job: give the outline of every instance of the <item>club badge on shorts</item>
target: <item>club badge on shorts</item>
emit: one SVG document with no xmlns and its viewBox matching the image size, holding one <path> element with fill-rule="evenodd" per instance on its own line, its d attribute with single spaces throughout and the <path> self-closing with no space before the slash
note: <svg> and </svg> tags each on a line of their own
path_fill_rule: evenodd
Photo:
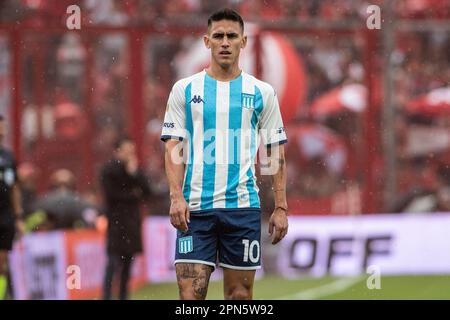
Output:
<svg viewBox="0 0 450 320">
<path fill-rule="evenodd" d="M 178 250 L 180 254 L 186 254 L 193 251 L 193 240 L 192 236 L 186 236 L 188 237 L 179 238 L 178 241 Z"/>
</svg>

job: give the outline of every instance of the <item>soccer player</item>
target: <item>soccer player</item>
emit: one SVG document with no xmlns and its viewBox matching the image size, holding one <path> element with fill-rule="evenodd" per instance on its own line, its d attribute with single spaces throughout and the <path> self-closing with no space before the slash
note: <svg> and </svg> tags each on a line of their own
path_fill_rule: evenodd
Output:
<svg viewBox="0 0 450 320">
<path fill-rule="evenodd" d="M 260 137 L 267 150 L 271 161 L 268 166 L 273 169 L 273 186 L 275 206 L 269 222 L 269 234 L 273 236 L 273 244 L 278 243 L 286 234 L 288 229 L 287 206 L 285 189 L 286 175 L 283 143 L 287 142 L 275 90 L 269 85 L 239 69 L 239 52 L 246 46 L 247 38 L 244 34 L 244 23 L 239 14 L 231 9 L 223 9 L 212 14 L 208 20 L 208 31 L 204 38 L 204 43 L 211 53 L 210 65 L 207 69 L 175 83 L 170 94 L 164 120 L 161 138 L 165 143 L 165 160 L 171 200 L 170 221 L 177 231 L 175 262 L 180 299 L 205 299 L 211 273 L 215 268 L 217 259 L 224 272 L 224 299 L 252 299 L 255 272 L 260 266 L 261 209 L 255 175 L 255 159 Z"/>
<path fill-rule="evenodd" d="M 24 232 L 24 224 L 22 219 L 23 213 L 21 202 L 21 195 L 18 183 L 17 172 L 17 166 L 13 154 L 9 151 L 3 148 L 2 144 L 6 133 L 6 126 L 5 119 L 0 114 L 0 300 L 5 299 L 8 285 L 7 281 L 8 269 L 8 253 L 11 249 L 16 231 L 20 234 Z"/>
</svg>

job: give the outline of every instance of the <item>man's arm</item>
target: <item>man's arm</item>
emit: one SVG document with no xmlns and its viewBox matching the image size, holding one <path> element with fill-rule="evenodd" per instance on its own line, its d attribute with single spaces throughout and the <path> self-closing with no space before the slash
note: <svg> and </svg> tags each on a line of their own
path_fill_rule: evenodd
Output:
<svg viewBox="0 0 450 320">
<path fill-rule="evenodd" d="M 170 190 L 170 197 L 171 201 L 170 212 L 170 221 L 174 227 L 184 232 L 188 230 L 188 224 L 190 218 L 188 206 L 184 198 L 182 190 L 184 174 L 184 164 L 182 160 L 183 152 L 181 148 L 181 141 L 170 139 L 165 142 L 165 168 Z"/>
<path fill-rule="evenodd" d="M 275 234 L 271 244 L 275 244 L 284 238 L 288 231 L 288 217 L 287 219 L 288 212 L 286 194 L 286 162 L 285 158 L 284 145 L 278 145 L 269 147 L 268 152 L 269 159 L 271 166 L 277 168 L 276 172 L 272 177 L 272 187 L 274 194 L 274 210 L 269 221 L 269 233 L 271 237 L 275 228 Z"/>
</svg>

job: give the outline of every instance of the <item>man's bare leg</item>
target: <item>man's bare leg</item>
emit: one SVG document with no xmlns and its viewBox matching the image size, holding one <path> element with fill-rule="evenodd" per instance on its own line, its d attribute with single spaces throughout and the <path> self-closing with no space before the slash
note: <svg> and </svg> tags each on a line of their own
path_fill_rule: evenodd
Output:
<svg viewBox="0 0 450 320">
<path fill-rule="evenodd" d="M 254 279 L 256 271 L 254 270 L 239 270 L 224 268 L 224 298 L 227 300 L 252 300 L 253 296 L 253 289 Z"/>
<path fill-rule="evenodd" d="M 207 293 L 209 282 L 210 276 L 213 270 L 213 267 L 208 265 L 203 264 L 191 263 L 176 263 L 176 269 L 177 279 L 179 290 L 179 294 L 180 300 L 205 300 Z"/>
</svg>

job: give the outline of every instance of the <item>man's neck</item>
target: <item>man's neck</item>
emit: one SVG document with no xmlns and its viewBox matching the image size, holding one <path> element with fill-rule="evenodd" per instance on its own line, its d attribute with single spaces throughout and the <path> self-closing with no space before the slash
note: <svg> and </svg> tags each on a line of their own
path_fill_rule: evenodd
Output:
<svg viewBox="0 0 450 320">
<path fill-rule="evenodd" d="M 238 65 L 231 66 L 228 68 L 223 68 L 219 65 L 215 64 L 211 64 L 205 71 L 207 72 L 209 76 L 210 76 L 216 80 L 221 81 L 229 81 L 233 80 L 238 77 L 241 73 L 241 70 L 240 70 Z"/>
</svg>

